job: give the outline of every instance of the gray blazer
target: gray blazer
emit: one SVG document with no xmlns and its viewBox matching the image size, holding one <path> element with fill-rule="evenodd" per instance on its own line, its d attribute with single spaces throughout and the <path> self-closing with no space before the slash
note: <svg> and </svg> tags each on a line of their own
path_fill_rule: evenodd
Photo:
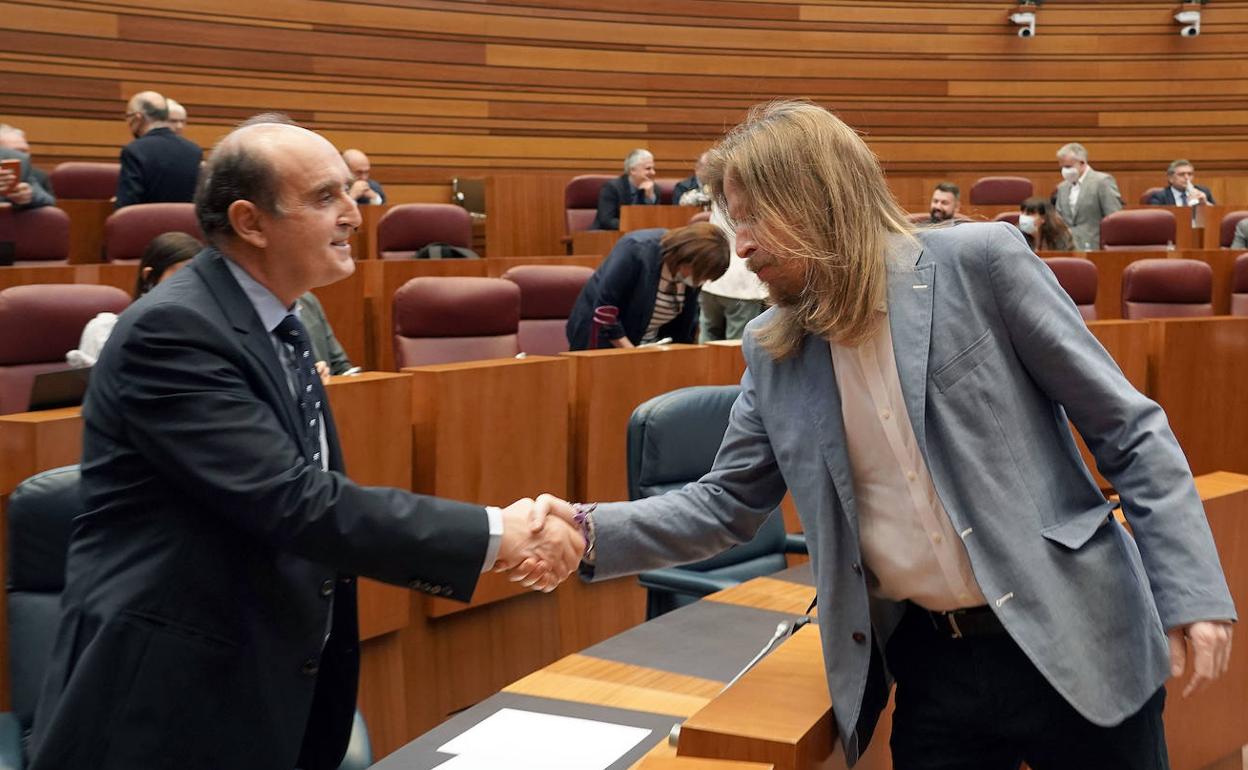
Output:
<svg viewBox="0 0 1248 770">
<path fill-rule="evenodd" d="M 318 361 L 325 361 L 334 375 L 340 375 L 352 368 L 352 364 L 330 326 L 320 303 L 313 292 L 308 292 L 298 298 L 297 303 L 299 317 L 307 331 L 313 351 Z"/>
<path fill-rule="evenodd" d="M 1070 206 L 1069 199 L 1072 183 L 1064 181 L 1058 186 L 1056 202 L 1057 211 L 1070 228 L 1075 242 L 1076 250 L 1095 250 L 1100 248 L 1100 222 L 1106 216 L 1123 208 L 1121 195 L 1114 176 L 1090 168 L 1081 183 L 1082 188 L 1073 211 Z"/>
<path fill-rule="evenodd" d="M 916 244 L 898 238 L 889 261 L 888 315 L 906 409 L 938 494 L 967 549 L 978 582 L 1003 625 L 1042 673 L 1081 714 L 1098 725 L 1114 725 L 1139 709 L 1169 676 L 1166 629 L 1198 620 L 1235 618 L 1235 611 L 1189 468 L 1160 407 L 1134 389 L 1088 329 L 1066 293 L 1013 227 L 996 223 L 921 230 Z M 748 368 L 714 467 L 702 480 L 660 497 L 601 506 L 596 514 L 597 552 L 594 580 L 699 559 L 749 538 L 790 488 L 808 540 L 816 579 L 827 679 L 847 760 L 852 764 L 865 748 L 888 691 L 884 677 L 867 677 L 873 647 L 882 653 L 904 605 L 869 598 L 859 551 L 855 498 L 838 391 L 827 341 L 809 335 L 796 356 L 776 362 L 754 342 L 754 330 L 769 321 L 774 309 L 749 324 L 743 345 Z M 1100 469 L 1120 492 L 1135 539 L 1109 515 L 1115 504 L 1106 501 L 1084 465 L 1068 427 L 1068 416 L 1085 436 Z"/>
<path fill-rule="evenodd" d="M 1237 249 L 1248 248 L 1248 219 L 1242 219 L 1235 227 L 1231 248 Z"/>
</svg>

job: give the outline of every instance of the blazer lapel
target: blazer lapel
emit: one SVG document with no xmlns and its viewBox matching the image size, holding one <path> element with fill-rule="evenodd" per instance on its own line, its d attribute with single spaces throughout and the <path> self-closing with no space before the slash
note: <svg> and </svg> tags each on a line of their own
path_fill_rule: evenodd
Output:
<svg viewBox="0 0 1248 770">
<path fill-rule="evenodd" d="M 930 262 L 920 265 L 914 264 L 923 256 L 920 251 L 916 257 L 912 254 L 907 255 L 901 264 L 890 264 L 888 289 L 889 323 L 901 389 L 914 433 L 923 457 L 927 456 L 925 437 L 925 405 L 932 319 L 935 264 Z"/>
<path fill-rule="evenodd" d="M 809 334 L 805 337 L 799 357 L 805 400 L 805 413 L 812 422 L 815 429 L 815 438 L 823 455 L 834 487 L 844 512 L 854 532 L 857 532 L 856 513 L 853 503 L 852 477 L 842 413 L 842 403 L 834 373 L 829 342 L 815 335 Z"/>
</svg>

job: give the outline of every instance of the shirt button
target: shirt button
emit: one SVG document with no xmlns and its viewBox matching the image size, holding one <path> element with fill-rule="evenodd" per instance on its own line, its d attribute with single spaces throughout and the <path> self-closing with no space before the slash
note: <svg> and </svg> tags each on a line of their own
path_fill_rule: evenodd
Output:
<svg viewBox="0 0 1248 770">
<path fill-rule="evenodd" d="M 316 425 L 316 421 L 317 420 L 313 419 L 309 421 L 309 425 L 310 427 L 314 427 Z"/>
<path fill-rule="evenodd" d="M 306 386 L 305 387 L 305 392 L 311 393 L 312 389 L 312 385 L 308 385 Z"/>
<path fill-rule="evenodd" d="M 302 356 L 304 358 L 308 358 L 310 355 L 310 351 L 303 351 Z"/>
<path fill-rule="evenodd" d="M 881 412 L 882 419 L 887 420 L 891 417 L 891 410 L 886 409 Z"/>
<path fill-rule="evenodd" d="M 320 587 L 320 595 L 323 597 L 328 597 L 332 595 L 334 591 L 334 582 L 332 579 L 328 579 L 323 581 Z"/>
<path fill-rule="evenodd" d="M 316 409 L 320 409 L 321 407 L 321 403 L 320 401 L 316 401 L 315 403 L 315 407 Z"/>
<path fill-rule="evenodd" d="M 851 637 L 854 642 L 860 644 L 864 644 L 866 640 L 866 636 L 863 632 L 859 631 L 854 631 Z"/>
<path fill-rule="evenodd" d="M 907 471 L 906 476 L 907 480 L 911 481 L 915 481 L 917 478 L 917 474 L 913 471 Z"/>
<path fill-rule="evenodd" d="M 319 461 L 321 456 L 320 452 L 316 452 L 313 456 L 314 461 Z"/>
<path fill-rule="evenodd" d="M 863 571 L 861 565 L 857 563 L 853 563 L 851 568 L 854 573 L 858 575 L 862 575 Z"/>
<path fill-rule="evenodd" d="M 943 536 L 939 533 L 931 533 L 931 539 L 933 543 L 938 544 L 943 543 Z"/>
<path fill-rule="evenodd" d="M 306 676 L 315 676 L 319 671 L 319 660 L 316 658 L 309 658 L 303 662 L 300 671 Z"/>
</svg>

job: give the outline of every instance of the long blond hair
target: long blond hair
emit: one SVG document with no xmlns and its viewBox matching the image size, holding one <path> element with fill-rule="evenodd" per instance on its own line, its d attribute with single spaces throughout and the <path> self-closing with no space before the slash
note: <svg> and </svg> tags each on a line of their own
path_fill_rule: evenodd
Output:
<svg viewBox="0 0 1248 770">
<path fill-rule="evenodd" d="M 876 309 L 886 300 L 888 239 L 898 234 L 909 238 L 912 228 L 888 188 L 876 156 L 854 130 L 823 107 L 804 101 L 780 101 L 758 106 L 711 151 L 706 173 L 713 194 L 725 211 L 724 180 L 729 177 L 743 196 L 761 248 L 779 259 L 802 259 L 806 264 L 806 286 L 798 296 L 780 306 L 773 320 L 758 332 L 759 343 L 777 360 L 794 355 L 806 334 L 816 334 L 846 345 L 857 345 L 869 338 L 880 322 Z"/>
</svg>

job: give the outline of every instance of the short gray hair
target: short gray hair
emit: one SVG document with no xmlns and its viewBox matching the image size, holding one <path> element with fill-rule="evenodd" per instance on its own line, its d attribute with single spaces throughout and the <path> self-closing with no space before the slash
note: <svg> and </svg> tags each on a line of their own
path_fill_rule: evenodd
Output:
<svg viewBox="0 0 1248 770">
<path fill-rule="evenodd" d="M 1177 168 L 1184 166 L 1190 166 L 1194 169 L 1194 164 L 1185 159 L 1176 159 L 1170 163 L 1167 169 L 1167 176 L 1174 174 Z"/>
<path fill-rule="evenodd" d="M 628 173 L 633 167 L 646 158 L 653 159 L 653 154 L 649 151 L 643 148 L 638 148 L 631 151 L 625 159 L 624 168 L 624 172 Z"/>
<path fill-rule="evenodd" d="M 14 134 L 22 136 L 25 136 L 25 132 L 21 129 L 5 123 L 0 123 L 0 135 L 9 134 Z"/>
<path fill-rule="evenodd" d="M 1076 142 L 1072 142 L 1064 145 L 1057 151 L 1056 155 L 1059 159 L 1064 156 L 1069 155 L 1075 157 L 1076 159 L 1084 162 L 1088 162 L 1088 152 L 1084 146 Z"/>
</svg>

